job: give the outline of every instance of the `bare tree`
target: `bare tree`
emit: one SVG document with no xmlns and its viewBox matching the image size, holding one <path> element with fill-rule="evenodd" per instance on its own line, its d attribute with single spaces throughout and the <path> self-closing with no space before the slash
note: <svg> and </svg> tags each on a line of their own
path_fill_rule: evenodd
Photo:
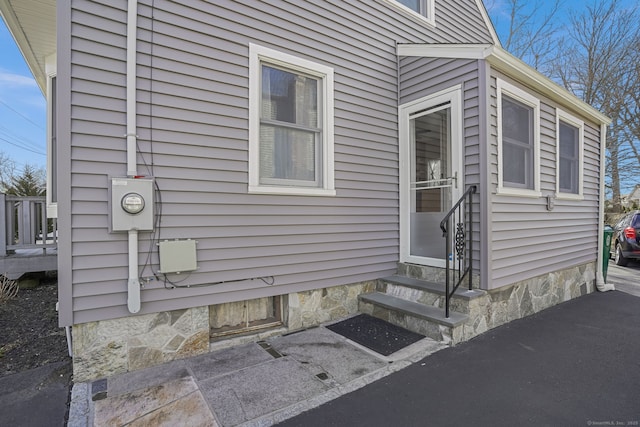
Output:
<svg viewBox="0 0 640 427">
<path fill-rule="evenodd" d="M 562 5 L 562 0 L 506 0 L 506 5 L 502 6 L 508 22 L 508 31 L 502 42 L 503 47 L 508 51 L 542 72 L 546 72 L 550 63 L 555 57 L 557 51 L 559 28 L 556 18 Z M 491 9 L 498 7 L 496 2 L 490 4 Z"/>
<path fill-rule="evenodd" d="M 607 134 L 606 190 L 613 198 L 614 209 L 620 210 L 621 201 L 621 183 L 634 184 L 638 182 L 638 167 L 640 163 L 640 70 L 640 13 L 637 7 L 625 8 L 619 0 L 593 0 L 571 16 L 569 25 L 560 29 L 554 22 L 562 5 L 561 1 L 532 3 L 525 0 L 504 0 L 506 4 L 487 1 L 495 18 L 499 3 L 503 12 L 508 12 L 509 26 L 502 45 L 510 52 L 554 79 L 575 95 L 613 119 Z"/>
<path fill-rule="evenodd" d="M 11 179 L 15 174 L 16 168 L 16 164 L 14 160 L 9 157 L 6 153 L 0 151 L 0 192 L 6 192 L 8 184 L 11 180 Z"/>
<path fill-rule="evenodd" d="M 638 140 L 640 136 L 640 118 L 638 109 L 640 98 L 637 92 L 640 82 L 640 68 L 638 64 L 640 57 L 640 29 L 638 8 L 623 9 L 618 0 L 599 0 L 591 6 L 587 6 L 581 14 L 572 15 L 570 27 L 565 38 L 559 46 L 561 54 L 553 62 L 552 74 L 566 88 L 584 101 L 597 108 L 612 119 L 607 138 L 607 188 L 612 196 L 614 208 L 620 210 L 621 196 L 621 182 L 637 180 L 637 170 L 640 160 L 638 153 Z"/>
</svg>

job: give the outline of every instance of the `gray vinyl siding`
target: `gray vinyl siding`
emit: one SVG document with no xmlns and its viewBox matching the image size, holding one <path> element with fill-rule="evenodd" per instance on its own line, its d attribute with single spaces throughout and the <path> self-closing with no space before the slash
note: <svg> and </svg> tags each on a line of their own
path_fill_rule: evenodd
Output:
<svg viewBox="0 0 640 427">
<path fill-rule="evenodd" d="M 196 238 L 199 270 L 176 279 L 189 286 L 223 282 L 213 286 L 167 290 L 161 282 L 151 281 L 142 290 L 142 313 L 222 303 L 375 279 L 395 272 L 399 249 L 398 210 L 397 75 L 396 43 L 484 43 L 492 41 L 474 1 L 437 2 L 436 29 L 409 18 L 384 1 L 215 1 L 155 2 L 139 1 L 137 73 L 138 173 L 155 176 L 162 198 L 162 221 L 159 239 Z M 126 175 L 125 112 L 126 1 L 99 1 L 73 0 L 70 12 L 70 47 L 58 57 L 70 57 L 70 112 L 59 119 L 66 122 L 70 161 L 68 170 L 69 193 L 61 204 L 69 207 L 60 220 L 70 236 L 66 262 L 73 319 L 65 317 L 66 324 L 127 316 L 127 234 L 109 232 L 108 177 Z M 248 194 L 248 43 L 255 43 L 335 68 L 335 197 L 315 197 Z M 139 265 L 146 264 L 151 233 L 140 233 Z M 230 281 L 273 275 L 276 283 L 270 286 L 258 280 Z M 149 265 L 139 274 L 152 277 Z M 157 252 L 150 259 L 157 271 Z M 468 130 L 473 133 L 476 125 L 471 119 Z"/>
<path fill-rule="evenodd" d="M 490 207 L 492 218 L 491 229 L 492 243 L 491 260 L 492 266 L 489 287 L 496 288 L 569 267 L 595 261 L 597 256 L 600 143 L 600 124 L 590 123 L 572 111 L 569 106 L 561 106 L 494 71 L 491 79 L 491 112 L 490 139 L 493 145 L 490 165 L 492 190 Z M 540 189 L 543 196 L 536 198 L 500 195 L 496 194 L 498 182 L 497 125 L 497 103 L 496 76 L 501 78 L 519 87 L 540 100 Z M 557 107 L 585 121 L 584 138 L 584 200 L 555 199 L 555 208 L 548 212 L 546 196 L 556 194 L 556 111 Z"/>
<path fill-rule="evenodd" d="M 475 60 L 463 59 L 421 58 L 402 58 L 400 72 L 400 101 L 401 105 L 458 85 L 462 86 L 462 125 L 464 178 L 465 189 L 475 184 L 480 191 L 480 121 L 479 116 L 481 103 L 478 76 L 479 61 Z M 480 202 L 479 193 L 473 196 L 474 210 L 474 268 L 477 272 L 481 266 L 479 241 L 480 237 Z"/>
</svg>

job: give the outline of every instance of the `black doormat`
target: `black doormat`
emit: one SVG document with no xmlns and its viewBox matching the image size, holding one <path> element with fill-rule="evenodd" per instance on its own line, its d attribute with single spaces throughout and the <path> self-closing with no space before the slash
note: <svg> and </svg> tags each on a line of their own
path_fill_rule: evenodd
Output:
<svg viewBox="0 0 640 427">
<path fill-rule="evenodd" d="M 424 338 L 424 336 L 405 329 L 382 320 L 365 314 L 361 314 L 337 323 L 326 326 L 330 330 L 341 335 L 378 353 L 387 356 L 399 350 Z"/>
</svg>

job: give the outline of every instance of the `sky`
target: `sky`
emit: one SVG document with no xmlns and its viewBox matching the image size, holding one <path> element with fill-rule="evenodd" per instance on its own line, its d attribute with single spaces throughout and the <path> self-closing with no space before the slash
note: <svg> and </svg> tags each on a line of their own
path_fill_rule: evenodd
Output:
<svg viewBox="0 0 640 427">
<path fill-rule="evenodd" d="M 46 102 L 11 35 L 4 24 L 0 19 L 0 150 L 14 160 L 20 169 L 26 164 L 44 168 L 46 164 Z M 508 16 L 507 0 L 485 0 L 485 5 L 500 37 L 504 41 Z M 578 13 L 587 5 L 592 4 L 594 0 L 562 0 L 562 5 L 557 18 L 561 22 L 567 22 L 571 13 Z M 634 5 L 637 0 L 620 0 L 623 5 Z M 552 0 L 539 0 L 539 5 Z M 524 0 L 529 4 L 536 4 L 531 0 Z"/>
<path fill-rule="evenodd" d="M 4 22 L 0 19 L 0 151 L 15 161 L 20 170 L 27 164 L 41 168 L 46 168 L 46 104 L 44 96 L 40 90 Z"/>
</svg>

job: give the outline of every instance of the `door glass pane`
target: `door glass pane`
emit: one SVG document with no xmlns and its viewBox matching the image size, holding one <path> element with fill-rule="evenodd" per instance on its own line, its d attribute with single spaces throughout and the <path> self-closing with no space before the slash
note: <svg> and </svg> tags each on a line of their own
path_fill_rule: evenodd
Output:
<svg viewBox="0 0 640 427">
<path fill-rule="evenodd" d="M 450 148 L 450 108 L 446 108 L 411 119 L 412 138 L 411 143 L 411 153 L 412 159 L 410 179 L 411 204 L 410 223 L 410 254 L 416 256 L 435 258 L 445 258 L 445 242 L 439 227 L 439 223 L 451 206 L 452 178 Z"/>
</svg>

